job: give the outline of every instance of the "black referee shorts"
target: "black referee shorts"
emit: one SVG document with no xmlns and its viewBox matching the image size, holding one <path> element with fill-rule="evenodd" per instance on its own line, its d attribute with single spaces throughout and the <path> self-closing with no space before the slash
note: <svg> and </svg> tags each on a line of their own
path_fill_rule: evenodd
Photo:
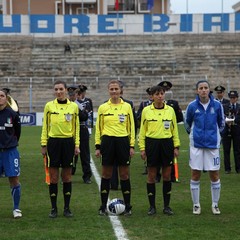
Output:
<svg viewBox="0 0 240 240">
<path fill-rule="evenodd" d="M 49 161 L 49 167 L 60 167 L 64 168 L 71 167 L 72 165 L 75 147 L 74 139 L 72 138 L 49 138 L 47 144 L 48 159 Z"/>
<path fill-rule="evenodd" d="M 125 166 L 130 164 L 130 145 L 129 138 L 127 137 L 122 137 L 106 136 L 106 135 L 102 137 L 101 145 L 102 163 L 103 166 L 113 166 L 115 162 L 118 166 Z"/>
<path fill-rule="evenodd" d="M 160 139 L 146 138 L 145 147 L 146 154 L 147 158 L 147 166 L 150 167 L 165 167 L 170 166 L 173 164 L 174 156 L 174 147 L 173 140 L 172 138 L 164 139 Z"/>
</svg>

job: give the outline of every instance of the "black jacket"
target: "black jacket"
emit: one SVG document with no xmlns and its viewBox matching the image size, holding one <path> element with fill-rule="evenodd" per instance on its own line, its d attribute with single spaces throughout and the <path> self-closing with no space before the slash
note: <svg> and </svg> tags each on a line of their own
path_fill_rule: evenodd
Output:
<svg viewBox="0 0 240 240">
<path fill-rule="evenodd" d="M 177 123 L 182 122 L 183 120 L 183 115 L 182 110 L 179 105 L 178 102 L 179 101 L 173 100 L 168 100 L 167 99 L 166 104 L 170 106 L 174 109 L 177 121 Z"/>
<path fill-rule="evenodd" d="M 21 132 L 21 125 L 19 116 L 17 112 L 13 111 L 10 107 L 7 107 L 0 111 L 0 149 L 5 149 L 12 148 L 18 146 L 18 142 L 20 138 Z"/>
</svg>

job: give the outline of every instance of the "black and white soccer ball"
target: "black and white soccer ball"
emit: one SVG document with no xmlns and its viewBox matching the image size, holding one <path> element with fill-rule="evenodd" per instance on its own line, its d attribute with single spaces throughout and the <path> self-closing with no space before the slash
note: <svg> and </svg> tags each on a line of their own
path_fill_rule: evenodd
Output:
<svg viewBox="0 0 240 240">
<path fill-rule="evenodd" d="M 116 215 L 114 216 L 121 215 L 125 210 L 125 205 L 124 201 L 118 198 L 115 198 L 113 199 L 109 202 L 107 206 L 107 210 L 110 215 Z"/>
</svg>

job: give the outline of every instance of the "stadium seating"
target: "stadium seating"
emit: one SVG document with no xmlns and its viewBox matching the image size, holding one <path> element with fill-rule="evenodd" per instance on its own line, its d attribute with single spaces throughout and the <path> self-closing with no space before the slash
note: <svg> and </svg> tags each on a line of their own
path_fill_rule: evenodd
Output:
<svg viewBox="0 0 240 240">
<path fill-rule="evenodd" d="M 206 34 L 198 35 L 191 34 L 169 35 L 121 36 L 85 36 L 61 38 L 39 38 L 32 36 L 0 36 L 0 80 L 3 87 L 7 86 L 12 89 L 12 94 L 18 101 L 23 112 L 34 111 L 42 111 L 45 102 L 52 98 L 52 83 L 57 79 L 64 79 L 71 85 L 74 81 L 88 85 L 88 96 L 93 99 L 95 110 L 101 101 L 102 102 L 108 98 L 106 90 L 107 83 L 110 79 L 118 77 L 126 83 L 124 90 L 124 97 L 133 100 L 136 106 L 145 98 L 145 89 L 165 79 L 173 82 L 174 98 L 179 101 L 183 109 L 194 96 L 195 81 L 207 77 L 213 87 L 218 84 L 223 84 L 229 89 L 238 89 L 238 83 L 240 67 L 240 53 L 239 38 L 237 34 L 223 34 Z M 64 53 L 64 45 L 67 41 L 71 47 L 72 53 Z"/>
</svg>

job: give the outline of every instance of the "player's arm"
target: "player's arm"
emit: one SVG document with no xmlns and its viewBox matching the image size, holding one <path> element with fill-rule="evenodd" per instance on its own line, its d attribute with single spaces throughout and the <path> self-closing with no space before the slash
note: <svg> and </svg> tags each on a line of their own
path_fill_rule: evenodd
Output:
<svg viewBox="0 0 240 240">
<path fill-rule="evenodd" d="M 13 127 L 14 127 L 15 135 L 16 136 L 18 141 L 19 141 L 21 133 L 21 124 L 19 114 L 16 114 L 14 118 Z"/>
</svg>

